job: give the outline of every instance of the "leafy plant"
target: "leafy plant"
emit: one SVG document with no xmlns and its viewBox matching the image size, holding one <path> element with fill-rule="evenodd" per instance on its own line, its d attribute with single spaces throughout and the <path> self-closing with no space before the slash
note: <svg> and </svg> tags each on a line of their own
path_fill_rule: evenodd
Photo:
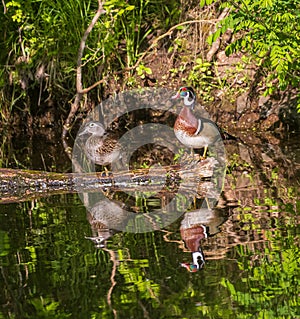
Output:
<svg viewBox="0 0 300 319">
<path fill-rule="evenodd" d="M 300 12 L 299 1 L 295 0 L 266 0 L 262 1 L 258 0 L 250 1 L 251 0 L 240 0 L 236 1 L 225 1 L 221 4 L 220 9 L 229 8 L 230 12 L 228 16 L 220 22 L 216 32 L 209 37 L 208 41 L 210 44 L 214 41 L 228 29 L 232 30 L 235 36 L 233 42 L 226 47 L 226 54 L 229 55 L 235 52 L 246 52 L 254 57 L 265 78 L 265 96 L 274 93 L 277 89 L 284 90 L 289 86 L 299 89 L 300 81 Z M 201 0 L 201 6 L 212 4 L 213 0 Z"/>
<path fill-rule="evenodd" d="M 185 81 L 195 87 L 199 87 L 201 88 L 201 92 L 200 92 L 203 100 L 206 101 L 211 101 L 213 98 L 210 93 L 214 85 L 213 82 L 213 78 L 211 68 L 211 63 L 209 62 L 204 61 L 200 58 L 197 58 L 194 65 L 192 69 L 189 73 L 187 79 L 182 79 Z"/>
<path fill-rule="evenodd" d="M 0 21 L 2 28 L 0 36 L 1 49 L 0 56 L 0 94 L 1 104 L 0 115 L 7 120 L 17 107 L 33 115 L 42 100 L 60 101 L 60 106 L 64 107 L 73 98 L 76 91 L 75 84 L 76 63 L 80 41 L 97 10 L 97 1 L 87 0 L 40 1 L 12 0 L 5 3 L 5 9 L 0 11 Z M 104 6 L 106 13 L 100 17 L 87 39 L 82 61 L 84 70 L 83 87 L 87 87 L 93 84 L 106 75 L 119 71 L 124 67 L 132 67 L 147 48 L 149 37 L 159 30 L 163 32 L 180 18 L 179 0 L 166 1 L 138 0 L 107 0 Z M 40 91 L 39 102 L 35 104 L 35 95 Z M 133 74 L 125 74 L 130 78 Z M 150 71 L 145 69 L 141 73 Z"/>
<path fill-rule="evenodd" d="M 138 76 L 139 76 L 143 79 L 145 78 L 145 74 L 151 75 L 152 73 L 152 72 L 151 68 L 145 67 L 144 65 L 140 64 L 137 68 L 137 72 Z"/>
</svg>

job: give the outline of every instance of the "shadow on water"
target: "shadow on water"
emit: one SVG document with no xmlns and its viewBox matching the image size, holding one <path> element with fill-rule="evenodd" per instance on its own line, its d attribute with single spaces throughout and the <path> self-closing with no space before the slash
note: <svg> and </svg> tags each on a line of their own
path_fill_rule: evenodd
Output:
<svg viewBox="0 0 300 319">
<path fill-rule="evenodd" d="M 162 229 L 144 233 L 124 232 L 107 227 L 105 218 L 112 212 L 115 216 L 122 218 L 114 204 L 94 203 L 93 209 L 87 210 L 77 194 L 61 194 L 29 201 L 1 205 L 0 216 L 0 318 L 226 318 L 231 317 L 300 318 L 299 280 L 300 276 L 300 251 L 299 247 L 300 219 L 299 175 L 300 161 L 299 133 L 285 137 L 277 138 L 272 135 L 256 136 L 252 135 L 241 136 L 239 140 L 225 142 L 228 164 L 223 191 L 216 205 L 210 208 L 210 201 L 203 198 L 195 199 L 185 214 Z M 65 159 L 58 143 L 48 136 L 30 139 L 28 143 L 8 137 L 2 145 L 2 167 L 41 169 L 60 171 L 70 171 L 70 163 Z M 129 196 L 126 203 L 135 212 L 152 211 L 161 206 L 162 198 L 149 197 L 134 200 Z M 119 201 L 124 195 L 108 193 Z"/>
</svg>

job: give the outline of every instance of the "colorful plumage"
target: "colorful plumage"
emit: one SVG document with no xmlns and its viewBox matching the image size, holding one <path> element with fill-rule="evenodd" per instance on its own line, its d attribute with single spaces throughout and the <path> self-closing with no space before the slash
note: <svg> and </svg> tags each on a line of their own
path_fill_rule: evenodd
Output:
<svg viewBox="0 0 300 319">
<path fill-rule="evenodd" d="M 181 266 L 185 268 L 190 272 L 196 272 L 203 268 L 203 267 L 205 263 L 204 255 L 200 247 L 199 247 L 198 251 L 193 252 L 192 255 L 193 259 L 193 263 L 180 263 Z"/>
<path fill-rule="evenodd" d="M 188 147 L 193 149 L 197 149 L 204 148 L 203 157 L 205 157 L 207 150 L 208 146 L 216 142 L 220 137 L 220 133 L 215 123 L 208 119 L 202 117 L 196 118 L 193 112 L 196 102 L 196 96 L 194 90 L 190 87 L 181 87 L 176 94 L 171 98 L 176 99 L 183 98 L 184 105 L 175 122 L 174 127 L 174 132 L 178 140 L 183 144 Z"/>
<path fill-rule="evenodd" d="M 197 272 L 199 270 L 196 265 L 195 265 L 191 263 L 180 263 L 180 265 L 184 268 L 185 268 L 190 272 Z"/>
</svg>

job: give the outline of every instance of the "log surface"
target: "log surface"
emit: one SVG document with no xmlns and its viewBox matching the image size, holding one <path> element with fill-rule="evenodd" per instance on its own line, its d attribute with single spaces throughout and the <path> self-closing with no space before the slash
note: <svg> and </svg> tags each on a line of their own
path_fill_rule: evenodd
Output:
<svg viewBox="0 0 300 319">
<path fill-rule="evenodd" d="M 121 189 L 127 191 L 134 190 L 138 188 L 152 191 L 159 190 L 164 185 L 171 191 L 176 189 L 180 183 L 193 186 L 199 182 L 203 182 L 212 176 L 215 163 L 215 161 L 212 157 L 196 163 L 190 163 L 184 166 L 176 165 L 156 167 L 148 169 L 139 169 L 114 173 L 108 172 L 76 173 L 60 173 L 40 171 L 0 168 L 0 203 L 18 202 L 51 195 L 64 193 L 91 192 L 97 191 L 105 189 L 116 190 Z"/>
</svg>

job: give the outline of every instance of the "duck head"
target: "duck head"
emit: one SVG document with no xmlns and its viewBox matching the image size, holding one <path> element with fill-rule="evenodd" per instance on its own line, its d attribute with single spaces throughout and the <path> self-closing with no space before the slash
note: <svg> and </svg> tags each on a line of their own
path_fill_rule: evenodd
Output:
<svg viewBox="0 0 300 319">
<path fill-rule="evenodd" d="M 193 110 L 195 105 L 196 99 L 196 95 L 192 87 L 188 87 L 182 86 L 184 87 L 180 87 L 176 94 L 173 97 L 172 95 L 172 99 L 177 99 L 182 98 L 184 102 L 184 105 L 189 107 Z"/>
<path fill-rule="evenodd" d="M 89 133 L 93 135 L 99 136 L 103 136 L 105 134 L 105 130 L 103 125 L 101 123 L 93 121 L 91 121 L 86 124 L 83 129 L 82 132 L 79 133 L 79 136 Z"/>
<path fill-rule="evenodd" d="M 205 262 L 204 255 L 201 249 L 199 247 L 199 251 L 193 252 L 192 255 L 193 259 L 193 263 L 180 263 L 181 267 L 187 268 L 186 269 L 190 272 L 196 272 L 200 270 L 204 266 Z"/>
</svg>

